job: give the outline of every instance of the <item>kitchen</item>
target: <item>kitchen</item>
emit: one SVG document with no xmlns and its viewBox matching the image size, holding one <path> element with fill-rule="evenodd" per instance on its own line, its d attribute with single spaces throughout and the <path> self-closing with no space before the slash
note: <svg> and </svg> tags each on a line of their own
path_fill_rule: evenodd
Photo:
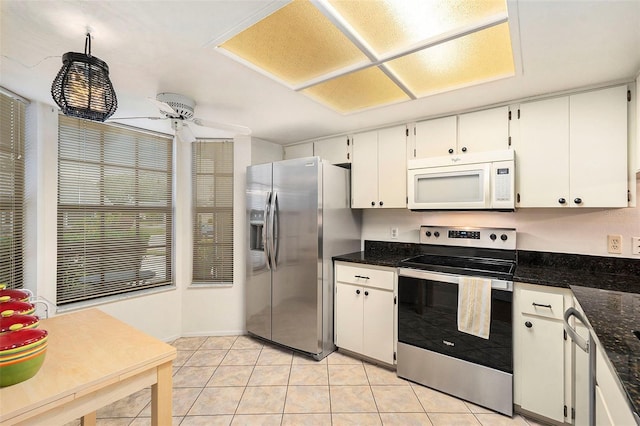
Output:
<svg viewBox="0 0 640 426">
<path fill-rule="evenodd" d="M 485 84 L 423 99 L 372 111 L 366 121 L 359 115 L 341 116 L 268 80 L 254 77 L 252 72 L 231 61 L 225 61 L 219 79 L 230 79 L 232 72 L 247 76 L 235 102 L 262 105 L 269 99 L 265 120 L 275 122 L 262 132 L 238 113 L 212 106 L 199 98 L 198 116 L 250 125 L 256 136 L 235 138 L 235 218 L 244 216 L 244 169 L 250 164 L 283 157 L 282 145 L 321 139 L 327 136 L 377 128 L 382 125 L 405 122 L 405 116 L 414 121 L 464 112 L 548 94 L 564 93 L 637 79 L 638 58 L 629 53 L 637 51 L 637 30 L 618 34 L 621 40 L 615 44 L 617 30 L 638 15 L 636 5 L 620 5 L 618 10 L 597 2 L 585 21 L 572 20 L 573 8 L 548 5 L 536 10 L 527 2 L 519 2 L 523 43 L 527 42 L 525 28 L 547 19 L 548 29 L 535 34 L 541 42 L 530 47 L 530 55 L 548 49 L 553 42 L 551 15 L 556 16 L 558 31 L 569 21 L 585 45 L 580 51 L 574 46 L 559 52 L 547 52 L 551 63 L 524 62 L 526 71 L 535 75 L 536 67 L 558 67 L 544 71 L 541 86 L 519 88 L 514 79 Z M 80 50 L 85 24 L 74 13 L 78 8 L 69 5 L 67 21 L 76 25 L 60 44 L 49 47 L 43 42 L 49 35 L 38 35 L 21 43 L 4 31 L 30 28 L 33 21 L 42 26 L 56 20 L 56 12 L 35 3 L 21 6 L 14 16 L 3 12 L 3 56 L 3 62 L 2 85 L 24 97 L 42 102 L 36 104 L 34 118 L 39 124 L 35 162 L 31 170 L 39 184 L 30 204 L 38 213 L 31 217 L 33 233 L 26 254 L 29 265 L 27 286 L 46 299 L 55 300 L 56 276 L 49 271 L 55 270 L 56 230 L 51 218 L 56 215 L 56 166 L 57 112 L 51 111 L 50 84 L 60 64 L 59 58 L 45 61 L 40 67 L 28 68 L 47 56 Z M 397 229 L 397 242 L 417 242 L 420 225 L 464 226 L 471 222 L 473 226 L 515 228 L 518 232 L 518 249 L 609 256 L 606 249 L 606 235 L 622 235 L 623 249 L 622 257 L 631 258 L 631 238 L 640 235 L 640 214 L 637 207 L 618 209 L 519 209 L 515 212 L 443 212 L 417 213 L 404 209 L 367 209 L 362 212 L 363 227 L 360 241 L 395 241 L 391 229 Z M 190 234 L 189 215 L 178 209 L 175 218 L 176 233 L 175 290 L 112 302 L 99 308 L 167 342 L 181 336 L 240 334 L 244 331 L 244 243 L 246 231 L 239 219 L 235 223 L 234 285 L 220 288 L 200 288 L 189 286 L 190 240 L 178 236 Z M 149 63 L 136 62 L 143 70 L 161 69 L 169 75 L 180 75 L 187 67 L 188 78 L 197 79 L 202 71 L 184 65 L 198 60 L 201 45 L 212 38 L 209 22 L 197 17 L 208 14 L 193 5 L 186 9 L 171 3 L 164 5 L 167 15 L 155 17 L 167 34 L 163 40 L 167 46 L 174 46 L 175 58 L 160 49 L 151 36 L 130 36 L 135 42 L 119 48 L 139 54 L 141 49 Z M 116 70 L 117 52 L 107 50 L 108 28 L 97 27 L 93 47 L 95 54 L 109 63 L 119 97 L 122 116 L 154 115 L 145 98 L 167 88 L 162 82 L 141 84 L 141 91 L 131 95 L 134 84 Z M 198 41 L 191 45 L 195 52 L 186 52 L 182 36 L 171 31 L 168 15 L 180 20 L 198 22 Z M 293 98 L 302 115 L 316 118 L 312 123 L 306 117 L 293 124 L 283 123 L 281 108 Z M 189 172 L 177 176 L 180 191 L 176 191 L 176 205 L 189 205 Z M 189 163 L 190 152 L 181 144 L 177 153 L 179 164 Z M 596 52 L 618 65 L 594 64 L 590 56 Z M 226 93 L 225 82 L 214 87 L 211 100 Z M 146 8 L 136 2 L 124 16 L 132 16 Z M 220 28 L 228 28 L 221 15 L 213 17 Z M 175 82 L 170 90 L 180 91 L 184 82 Z M 232 9 L 225 18 L 239 21 Z M 146 28 L 154 28 L 151 14 L 145 24 Z M 637 153 L 630 152 L 629 162 L 637 161 Z M 592 31 L 597 22 L 604 26 L 600 31 Z M 17 2 L 5 2 L 2 7 L 17 6 Z M 147 315 L 142 320 L 137 313 L 144 309 Z M 219 137 L 206 131 L 201 137 Z M 27 67 L 13 62 L 10 58 L 21 60 Z M 131 67 L 124 60 L 119 69 Z M 565 68 L 564 80 L 560 80 L 561 68 Z M 337 128 L 328 127 L 331 122 L 340 123 Z M 523 61 L 528 52 L 523 45 Z M 148 121 L 139 124 L 150 127 Z"/>
</svg>

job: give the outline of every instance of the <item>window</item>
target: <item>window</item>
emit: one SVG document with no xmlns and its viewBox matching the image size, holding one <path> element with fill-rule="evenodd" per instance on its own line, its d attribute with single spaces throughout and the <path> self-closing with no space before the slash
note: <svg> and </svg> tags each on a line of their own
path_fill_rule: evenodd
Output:
<svg viewBox="0 0 640 426">
<path fill-rule="evenodd" d="M 60 115 L 59 122 L 58 178 L 58 210 L 57 301 L 59 305 L 172 284 L 172 138 Z"/>
<path fill-rule="evenodd" d="M 228 140 L 222 141 L 210 141 L 200 140 L 193 144 L 193 241 L 193 282 L 198 284 L 205 283 L 233 283 L 233 142 Z"/>
<path fill-rule="evenodd" d="M 24 143 L 25 121 L 25 104 L 4 94 L 0 94 L 0 283 L 6 284 L 8 288 L 20 288 L 23 284 L 23 235 L 24 213 Z"/>
</svg>

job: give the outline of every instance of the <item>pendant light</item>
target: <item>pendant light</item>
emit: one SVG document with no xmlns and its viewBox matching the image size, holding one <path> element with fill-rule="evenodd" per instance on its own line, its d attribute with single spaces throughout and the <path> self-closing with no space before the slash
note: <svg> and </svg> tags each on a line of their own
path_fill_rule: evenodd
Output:
<svg viewBox="0 0 640 426">
<path fill-rule="evenodd" d="M 62 59 L 63 65 L 53 82 L 51 89 L 52 97 L 64 114 L 96 121 L 104 121 L 114 113 L 117 107 L 117 98 L 109 77 L 109 69 L 107 64 L 91 54 L 91 36 L 88 32 L 86 36 L 84 53 L 69 52 L 64 54 Z"/>
</svg>

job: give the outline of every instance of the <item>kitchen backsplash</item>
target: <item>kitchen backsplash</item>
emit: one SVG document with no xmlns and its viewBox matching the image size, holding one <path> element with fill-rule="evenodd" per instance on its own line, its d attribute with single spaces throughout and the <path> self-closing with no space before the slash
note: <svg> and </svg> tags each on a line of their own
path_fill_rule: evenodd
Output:
<svg viewBox="0 0 640 426">
<path fill-rule="evenodd" d="M 640 259 L 640 255 L 631 255 L 631 237 L 640 237 L 640 207 L 615 209 L 584 209 L 578 208 L 568 209 L 519 209 L 515 212 L 475 212 L 471 211 L 457 212 L 438 211 L 430 212 L 414 212 L 403 209 L 364 209 L 362 240 L 377 240 L 414 243 L 418 242 L 418 230 L 420 225 L 495 227 L 515 228 L 518 232 L 517 249 L 522 250 L 582 254 Z M 622 235 L 623 254 L 607 254 L 607 234 Z M 398 239 L 391 239 L 391 228 L 398 228 Z"/>
</svg>

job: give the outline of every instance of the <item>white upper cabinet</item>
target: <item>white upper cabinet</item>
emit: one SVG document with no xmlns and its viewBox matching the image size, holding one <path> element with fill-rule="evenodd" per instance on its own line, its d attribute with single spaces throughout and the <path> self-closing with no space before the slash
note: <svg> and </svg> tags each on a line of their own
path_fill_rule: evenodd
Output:
<svg viewBox="0 0 640 426">
<path fill-rule="evenodd" d="M 414 133 L 414 149 L 412 158 L 423 158 L 441 156 L 447 155 L 456 151 L 457 141 L 457 116 L 450 116 L 416 123 Z"/>
<path fill-rule="evenodd" d="M 408 159 L 433 157 L 509 149 L 509 108 L 505 106 L 485 110 L 419 122 L 415 124 L 412 140 L 413 149 L 409 148 Z"/>
<path fill-rule="evenodd" d="M 543 207 L 568 206 L 569 188 L 569 97 L 564 97 L 520 104 L 519 138 L 513 137 L 513 144 L 516 155 L 516 202 L 518 207 Z"/>
<path fill-rule="evenodd" d="M 519 113 L 517 137 L 511 138 L 516 154 L 516 207 L 627 207 L 627 92 L 626 85 L 612 88 L 521 104 Z"/>
<path fill-rule="evenodd" d="M 406 208 L 406 181 L 407 177 L 406 154 L 406 125 L 356 134 L 352 140 L 353 157 L 351 170 L 352 208 Z"/>
<path fill-rule="evenodd" d="M 351 163 L 352 152 L 351 145 L 351 136 L 341 136 L 317 141 L 313 143 L 314 150 L 314 154 L 325 160 L 326 160 L 333 164 L 346 164 Z"/>
<path fill-rule="evenodd" d="M 624 207 L 628 206 L 627 195 L 628 184 L 627 161 L 627 90 L 625 85 L 613 88 L 570 96 L 570 164 L 570 199 L 576 206 L 581 205 L 587 207 Z"/>
<path fill-rule="evenodd" d="M 284 158 L 285 160 L 289 159 L 310 157 L 314 155 L 314 147 L 312 141 L 307 143 L 285 146 L 284 149 Z"/>
<path fill-rule="evenodd" d="M 509 111 L 507 106 L 458 115 L 458 139 L 457 144 L 458 152 L 464 152 L 471 153 L 485 151 L 504 150 L 509 148 Z"/>
</svg>

